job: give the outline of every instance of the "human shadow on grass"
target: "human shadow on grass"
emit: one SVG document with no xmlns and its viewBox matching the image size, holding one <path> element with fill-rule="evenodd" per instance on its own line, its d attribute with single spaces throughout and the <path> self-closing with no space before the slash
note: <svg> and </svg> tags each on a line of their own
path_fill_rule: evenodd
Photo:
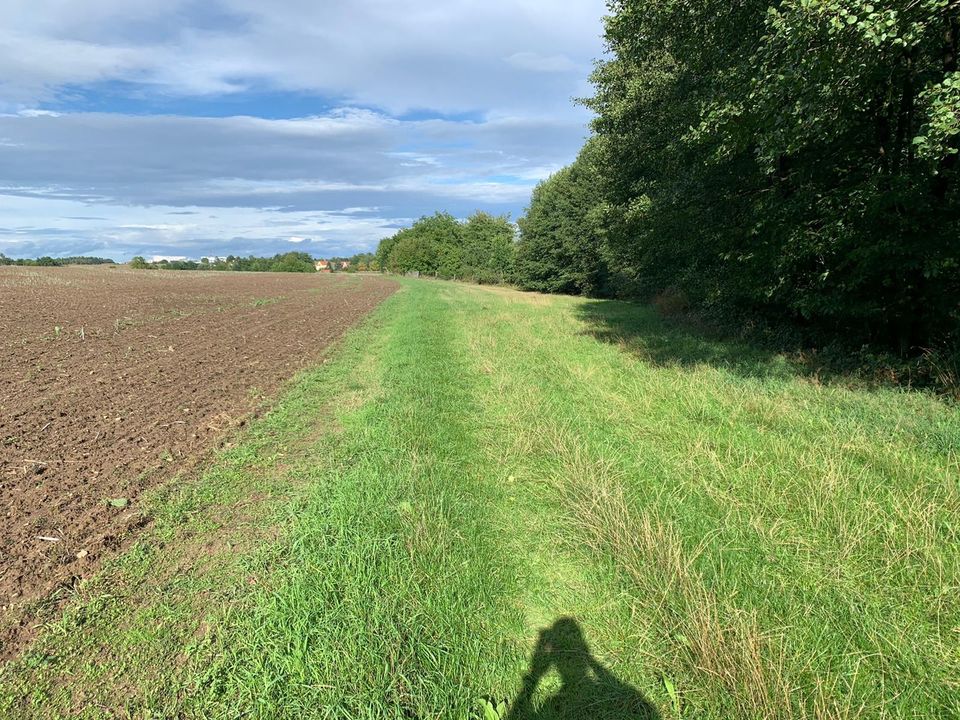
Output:
<svg viewBox="0 0 960 720">
<path fill-rule="evenodd" d="M 769 378 L 786 378 L 817 373 L 826 370 L 788 357 L 795 354 L 789 350 L 782 352 L 724 338 L 718 333 L 661 317 L 652 306 L 621 301 L 597 300 L 584 303 L 578 307 L 577 316 L 588 325 L 587 333 L 601 341 L 620 346 L 651 364 L 661 367 L 691 367 L 703 365 L 724 369 L 742 377 Z"/>
<path fill-rule="evenodd" d="M 520 692 L 510 705 L 506 720 L 660 720 L 660 714 L 650 702 L 636 689 L 618 679 L 592 655 L 578 623 L 570 617 L 563 617 L 541 632 Z M 534 696 L 543 678 L 554 668 L 560 676 L 561 688 L 538 704 Z"/>
</svg>

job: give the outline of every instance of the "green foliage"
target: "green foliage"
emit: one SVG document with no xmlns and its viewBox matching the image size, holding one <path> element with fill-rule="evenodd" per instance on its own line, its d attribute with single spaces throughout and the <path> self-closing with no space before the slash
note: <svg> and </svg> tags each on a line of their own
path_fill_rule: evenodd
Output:
<svg viewBox="0 0 960 720">
<path fill-rule="evenodd" d="M 49 256 L 45 256 L 35 259 L 24 258 L 22 259 L 13 259 L 0 252 L 0 266 L 6 265 L 27 266 L 56 267 L 72 265 L 90 265 L 115 264 L 113 260 L 105 258 L 88 256 L 73 256 L 58 258 L 54 258 Z"/>
<path fill-rule="evenodd" d="M 392 272 L 403 273 L 413 271 L 453 278 L 460 265 L 462 226 L 451 214 L 439 212 L 432 216 L 420 218 L 412 227 L 401 230 L 388 242 L 388 250 L 384 256 L 384 266 Z"/>
<path fill-rule="evenodd" d="M 575 164 L 538 188 L 525 219 L 515 275 L 522 286 L 540 290 L 594 294 L 673 295 L 719 318 L 789 322 L 815 341 L 838 338 L 913 353 L 956 337 L 960 320 L 960 194 L 956 185 L 960 142 L 960 85 L 956 4 L 943 0 L 895 0 L 881 6 L 861 0 L 747 0 L 738 4 L 716 0 L 612 0 L 605 30 L 610 53 L 592 75 L 596 93 L 586 103 L 596 114 L 593 137 Z M 603 282 L 604 267 L 618 280 Z"/>
<path fill-rule="evenodd" d="M 379 243 L 375 255 L 375 261 L 381 270 L 387 270 L 389 267 L 390 256 L 398 240 L 399 233 L 382 239 Z"/>
<path fill-rule="evenodd" d="M 218 260 L 209 267 L 212 269 L 260 272 L 294 272 L 309 273 L 316 272 L 314 261 L 309 254 L 302 252 L 289 252 L 276 255 L 271 258 L 263 258 L 252 256 L 246 258 L 229 256 L 224 260 Z M 188 269 L 205 269 L 197 263 L 192 263 L 193 267 Z"/>
<path fill-rule="evenodd" d="M 514 261 L 515 249 L 515 229 L 507 216 L 494 216 L 479 210 L 468 219 L 462 230 L 462 243 L 461 266 L 456 276 L 482 284 L 502 284 L 510 275 Z"/>
<path fill-rule="evenodd" d="M 400 231 L 390 251 L 386 267 L 392 272 L 401 273 L 416 271 L 433 274 L 437 271 L 438 261 L 436 244 L 418 236 L 417 226 Z"/>
<path fill-rule="evenodd" d="M 363 272 L 380 270 L 374 253 L 359 253 L 348 259 L 350 264 L 346 271 L 349 272 Z"/>
<path fill-rule="evenodd" d="M 921 156 L 929 161 L 956 155 L 958 151 L 956 139 L 960 131 L 960 73 L 955 71 L 947 74 L 940 82 L 929 84 L 919 96 L 919 101 L 929 109 L 926 122 L 920 129 L 921 134 L 913 138 L 913 142 Z"/>
<path fill-rule="evenodd" d="M 284 254 L 275 256 L 271 265 L 271 271 L 278 272 L 290 272 L 311 273 L 316 272 L 315 264 L 313 259 L 309 254 L 302 252 L 289 252 Z"/>
<path fill-rule="evenodd" d="M 521 235 L 517 250 L 514 272 L 514 280 L 521 288 L 543 292 L 577 294 L 594 296 L 602 294 L 608 290 L 608 271 L 604 253 L 605 232 L 598 188 L 598 171 L 594 163 L 594 142 L 584 148 L 574 165 L 562 170 L 535 188 L 527 215 L 519 220 Z"/>
<path fill-rule="evenodd" d="M 422 218 L 412 225 L 381 241 L 374 260 L 380 267 L 395 273 L 419 272 L 444 278 L 467 279 L 482 283 L 502 282 L 509 276 L 513 261 L 514 249 L 514 229 L 507 216 L 496 217 L 484 212 L 478 212 L 471 216 L 466 223 L 462 223 L 448 213 L 439 212 L 432 216 Z"/>
<path fill-rule="evenodd" d="M 306 252 L 289 252 L 268 258 L 250 256 L 245 258 L 231 255 L 224 258 L 216 258 L 211 262 L 210 258 L 203 258 L 199 262 L 191 260 L 169 260 L 165 259 L 149 263 L 141 256 L 134 257 L 130 262 L 130 266 L 135 269 L 190 270 L 213 271 L 281 272 L 316 273 L 315 260 Z"/>
</svg>

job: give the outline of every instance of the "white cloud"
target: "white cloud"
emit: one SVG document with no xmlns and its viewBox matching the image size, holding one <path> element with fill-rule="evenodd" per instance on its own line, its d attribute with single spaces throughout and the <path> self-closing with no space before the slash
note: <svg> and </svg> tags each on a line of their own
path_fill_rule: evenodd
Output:
<svg viewBox="0 0 960 720">
<path fill-rule="evenodd" d="M 586 133 L 583 121 L 504 117 L 480 123 L 437 120 L 401 121 L 365 112 L 357 124 L 352 113 L 337 111 L 328 116 L 294 120 L 69 114 L 53 117 L 0 116 L 1 193 L 39 197 L 81 199 L 90 203 L 271 207 L 302 209 L 381 208 L 398 204 L 397 194 L 419 194 L 425 202 L 435 197 L 473 199 L 479 202 L 520 202 L 534 182 L 574 156 Z M 507 176 L 515 179 L 506 183 L 494 179 Z"/>
<path fill-rule="evenodd" d="M 442 208 L 462 217 L 476 208 L 518 214 L 536 182 L 572 159 L 586 134 L 587 112 L 569 99 L 590 92 L 586 79 L 601 47 L 603 0 L 577 0 L 560 7 L 550 0 L 353 0 L 349 3 L 280 0 L 6 0 L 0 36 L 0 130 L 0 226 L 0 252 L 19 255 L 91 253 L 181 256 L 279 251 L 304 241 L 330 255 L 362 250 L 410 219 Z M 151 113 L 168 102 L 185 115 Z M 108 112 L 80 112 L 77 107 L 102 107 Z M 310 117 L 270 119 L 273 114 Z"/>
<path fill-rule="evenodd" d="M 311 253 L 322 255 L 352 254 L 369 248 L 413 218 L 311 211 L 286 212 L 272 209 L 244 208 L 176 208 L 162 206 L 144 207 L 104 204 L 97 205 L 97 215 L 82 216 L 91 209 L 84 202 L 72 200 L 0 196 L 0 213 L 7 227 L 0 227 L 0 252 L 11 256 L 68 255 L 99 255 L 124 260 L 138 254 L 176 259 L 243 254 L 271 255 L 289 250 L 291 238 L 312 239 L 309 245 Z M 171 214 L 190 211 L 193 223 L 181 225 L 162 222 Z"/>
<path fill-rule="evenodd" d="M 49 110 L 35 109 L 28 108 L 19 110 L 18 115 L 24 117 L 59 117 L 61 113 Z"/>
<path fill-rule="evenodd" d="M 560 7 L 551 0 L 452 0 L 443 4 L 428 0 L 353 0 L 347 4 L 307 0 L 137 0 L 87 0 L 7 0 L 0 39 L 0 95 L 6 102 L 26 104 L 51 98 L 63 87 L 110 81 L 140 84 L 161 93 L 185 95 L 233 94 L 257 86 L 280 90 L 315 92 L 397 112 L 419 107 L 455 111 L 493 108 L 566 110 L 566 103 L 589 73 L 593 59 L 602 52 L 600 19 L 605 11 L 604 0 L 575 0 Z M 544 79 L 543 73 L 559 76 L 554 80 Z"/>
</svg>

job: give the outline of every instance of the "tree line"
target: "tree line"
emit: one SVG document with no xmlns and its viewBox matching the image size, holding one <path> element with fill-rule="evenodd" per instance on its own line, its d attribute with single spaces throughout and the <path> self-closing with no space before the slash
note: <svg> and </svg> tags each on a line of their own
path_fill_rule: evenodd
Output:
<svg viewBox="0 0 960 720">
<path fill-rule="evenodd" d="M 163 259 L 148 261 L 142 256 L 135 256 L 129 261 L 130 268 L 145 270 L 175 270 L 265 272 L 298 272 L 309 273 L 316 272 L 316 261 L 310 254 L 303 252 L 287 252 L 270 257 L 248 256 L 204 257 L 199 260 L 183 259 Z M 79 256 L 56 258 L 45 256 L 34 259 L 28 258 L 10 258 L 0 252 L 0 265 L 31 266 L 35 267 L 50 266 L 117 264 L 113 260 L 99 257 Z M 327 258 L 331 272 L 345 271 L 350 272 L 380 271 L 380 267 L 374 253 L 364 252 L 350 256 Z"/>
<path fill-rule="evenodd" d="M 248 256 L 205 257 L 198 260 L 183 259 L 147 261 L 143 256 L 136 256 L 131 259 L 130 266 L 134 269 L 260 272 L 288 272 L 311 273 L 317 272 L 316 261 L 309 253 L 293 251 L 268 257 Z M 332 272 L 342 271 L 351 272 L 379 270 L 373 253 L 359 253 L 349 257 L 334 257 L 328 259 L 329 267 Z"/>
<path fill-rule="evenodd" d="M 447 212 L 439 212 L 432 216 L 422 218 L 412 225 L 381 241 L 375 255 L 375 262 L 383 270 L 396 273 L 419 272 L 441 277 L 465 280 L 481 283 L 504 283 L 512 280 L 515 251 L 515 229 L 509 218 L 477 211 L 463 223 Z"/>
<path fill-rule="evenodd" d="M 134 269 L 187 270 L 266 272 L 290 272 L 311 273 L 316 272 L 315 261 L 307 252 L 289 252 L 267 257 L 250 256 L 246 257 L 230 255 L 226 257 L 202 258 L 198 261 L 185 259 L 179 260 L 162 259 L 150 262 L 141 256 L 132 257 L 130 267 Z"/>
<path fill-rule="evenodd" d="M 775 3 L 764 0 L 612 0 L 605 26 L 609 55 L 593 72 L 594 96 L 584 102 L 596 113 L 592 136 L 573 165 L 537 188 L 525 224 L 523 242 L 551 249 L 576 271 L 565 273 L 533 261 L 521 281 L 528 285 L 556 281 L 588 294 L 676 295 L 689 305 L 719 316 L 789 319 L 815 337 L 836 337 L 913 352 L 957 337 L 960 314 L 960 204 L 956 175 L 960 140 L 960 75 L 957 70 L 959 4 L 954 0 L 785 0 Z"/>
<path fill-rule="evenodd" d="M 931 346 L 960 345 L 960 197 L 957 180 L 960 139 L 960 74 L 957 69 L 960 5 L 956 0 L 780 0 L 610 0 L 604 31 L 608 53 L 593 72 L 594 96 L 581 101 L 595 113 L 591 135 L 574 163 L 536 186 L 515 245 L 503 221 L 495 254 L 475 259 L 476 237 L 446 214 L 428 218 L 382 242 L 377 257 L 390 270 L 417 269 L 450 277 L 505 277 L 525 289 L 602 297 L 669 298 L 672 304 L 724 322 L 788 324 L 811 342 L 842 341 L 916 354 Z"/>
<path fill-rule="evenodd" d="M 48 256 L 43 256 L 35 259 L 23 258 L 11 258 L 0 252 L 0 265 L 13 266 L 54 267 L 72 265 L 92 265 L 115 264 L 113 260 L 106 258 L 87 256 L 75 256 L 59 258 L 55 258 Z"/>
</svg>

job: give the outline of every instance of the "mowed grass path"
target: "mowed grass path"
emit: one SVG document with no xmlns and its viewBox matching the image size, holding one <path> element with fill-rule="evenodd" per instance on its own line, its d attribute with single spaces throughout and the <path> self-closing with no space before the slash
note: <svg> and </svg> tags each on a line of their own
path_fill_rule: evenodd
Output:
<svg viewBox="0 0 960 720">
<path fill-rule="evenodd" d="M 827 387 L 797 376 L 783 359 L 669 330 L 645 307 L 431 282 L 409 282 L 345 340 L 321 367 L 298 378 L 274 409 L 243 434 L 199 477 L 178 481 L 149 500 L 155 524 L 137 545 L 82 588 L 22 658 L 0 670 L 0 714 L 8 717 L 441 718 L 928 718 L 960 716 L 960 414 L 955 407 L 922 394 Z"/>
</svg>

